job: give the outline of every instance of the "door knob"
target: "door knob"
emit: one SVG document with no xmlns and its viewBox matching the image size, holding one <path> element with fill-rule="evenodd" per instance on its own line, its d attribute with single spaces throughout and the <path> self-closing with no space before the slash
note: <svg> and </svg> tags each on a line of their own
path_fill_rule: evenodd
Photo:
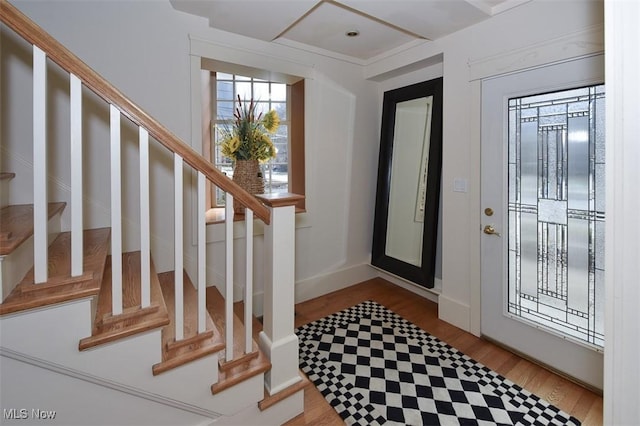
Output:
<svg viewBox="0 0 640 426">
<path fill-rule="evenodd" d="M 483 231 L 484 233 L 490 235 L 494 235 L 500 237 L 500 233 L 498 233 L 492 225 L 485 225 Z"/>
</svg>

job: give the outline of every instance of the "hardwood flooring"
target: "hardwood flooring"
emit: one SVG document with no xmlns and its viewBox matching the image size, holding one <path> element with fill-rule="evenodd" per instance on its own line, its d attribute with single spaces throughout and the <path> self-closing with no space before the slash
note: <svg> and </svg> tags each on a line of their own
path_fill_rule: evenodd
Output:
<svg viewBox="0 0 640 426">
<path fill-rule="evenodd" d="M 296 327 L 321 318 L 366 300 L 373 300 L 385 306 L 440 339 L 526 389 L 545 399 L 580 420 L 585 426 L 602 424 L 602 397 L 574 383 L 512 353 L 492 343 L 474 336 L 450 324 L 438 319 L 437 304 L 415 295 L 380 278 L 376 278 L 321 297 L 297 304 L 295 323 Z M 304 397 L 305 411 L 284 425 L 288 426 L 313 425 L 343 425 L 343 421 L 314 386 L 307 386 Z"/>
</svg>

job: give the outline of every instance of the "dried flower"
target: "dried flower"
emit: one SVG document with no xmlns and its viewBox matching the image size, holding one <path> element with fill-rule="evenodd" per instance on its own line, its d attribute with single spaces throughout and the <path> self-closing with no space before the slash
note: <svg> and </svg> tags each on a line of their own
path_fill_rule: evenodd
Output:
<svg viewBox="0 0 640 426">
<path fill-rule="evenodd" d="M 263 116 L 261 112 L 256 118 L 256 104 L 252 99 L 249 103 L 241 101 L 238 95 L 238 106 L 234 113 L 234 121 L 232 126 L 227 127 L 222 130 L 222 137 L 219 143 L 223 155 L 234 160 L 257 160 L 264 162 L 276 156 L 276 150 L 271 139 L 270 134 L 274 134 L 279 126 L 280 120 L 275 110 L 271 110 Z"/>
</svg>

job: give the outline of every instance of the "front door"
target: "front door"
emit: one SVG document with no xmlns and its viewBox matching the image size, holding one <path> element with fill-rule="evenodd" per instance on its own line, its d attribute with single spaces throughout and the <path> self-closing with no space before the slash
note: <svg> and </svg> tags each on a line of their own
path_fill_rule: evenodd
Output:
<svg viewBox="0 0 640 426">
<path fill-rule="evenodd" d="M 603 281 L 604 247 L 604 114 L 603 56 L 597 56 L 567 62 L 485 80 L 482 87 L 481 262 L 481 332 L 485 336 L 591 386 L 601 389 L 603 385 L 604 297 Z"/>
</svg>

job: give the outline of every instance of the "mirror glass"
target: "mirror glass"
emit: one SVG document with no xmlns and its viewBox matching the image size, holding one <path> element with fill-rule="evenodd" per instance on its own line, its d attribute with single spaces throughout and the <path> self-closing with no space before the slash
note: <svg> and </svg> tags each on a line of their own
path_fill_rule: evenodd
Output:
<svg viewBox="0 0 640 426">
<path fill-rule="evenodd" d="M 396 103 L 396 116 L 394 130 L 394 152 L 392 160 L 385 254 L 416 266 L 421 266 L 422 260 L 423 230 L 430 136 L 431 120 L 431 108 L 434 96 L 430 96 Z"/>
<path fill-rule="evenodd" d="M 434 279 L 440 185 L 442 138 L 442 78 L 436 79 L 389 91 L 384 94 L 374 229 L 371 265 L 428 288 L 433 288 Z"/>
</svg>

